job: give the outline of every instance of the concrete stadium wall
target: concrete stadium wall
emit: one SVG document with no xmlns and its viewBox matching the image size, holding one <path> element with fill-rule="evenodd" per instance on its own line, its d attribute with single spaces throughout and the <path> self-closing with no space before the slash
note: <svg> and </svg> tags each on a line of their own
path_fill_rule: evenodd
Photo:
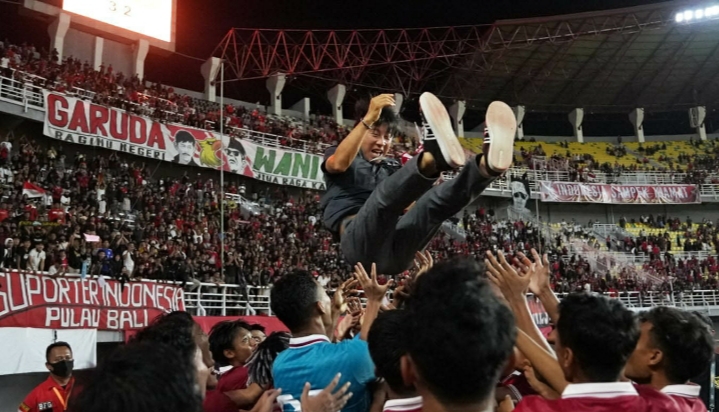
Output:
<svg viewBox="0 0 719 412">
<path fill-rule="evenodd" d="M 68 30 L 65 38 L 63 54 L 64 57 L 72 56 L 73 58 L 78 59 L 84 62 L 86 61 L 92 64 L 93 58 L 94 40 L 95 36 L 72 28 Z"/>
<path fill-rule="evenodd" d="M 105 38 L 104 43 L 102 61 L 106 67 L 112 64 L 114 73 L 123 73 L 129 77 L 134 73 L 133 54 L 133 45 L 121 43 L 111 40 Z"/>
</svg>

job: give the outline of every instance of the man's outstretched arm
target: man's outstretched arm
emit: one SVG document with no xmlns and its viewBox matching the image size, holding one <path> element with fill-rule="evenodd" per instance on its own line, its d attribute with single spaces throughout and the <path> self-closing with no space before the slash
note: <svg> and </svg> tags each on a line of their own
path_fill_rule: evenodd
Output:
<svg viewBox="0 0 719 412">
<path fill-rule="evenodd" d="M 334 154 L 329 157 L 325 164 L 325 168 L 328 173 L 334 174 L 341 173 L 347 170 L 358 153 L 368 126 L 372 127 L 375 122 L 380 118 L 381 112 L 384 108 L 395 105 L 394 95 L 390 94 L 381 94 L 371 99 L 368 111 L 362 122 L 358 123 L 350 133 L 339 145 Z"/>
</svg>

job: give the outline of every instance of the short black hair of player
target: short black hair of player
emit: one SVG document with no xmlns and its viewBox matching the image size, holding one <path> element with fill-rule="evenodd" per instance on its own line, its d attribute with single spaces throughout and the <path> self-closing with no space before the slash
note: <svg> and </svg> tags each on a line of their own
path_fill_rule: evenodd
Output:
<svg viewBox="0 0 719 412">
<path fill-rule="evenodd" d="M 444 405 L 467 405 L 489 401 L 501 371 L 513 350 L 516 334 L 514 318 L 509 308 L 502 304 L 491 289 L 487 280 L 483 278 L 485 270 L 482 264 L 468 259 L 459 259 L 439 263 L 418 279 L 407 306 L 409 311 L 411 338 L 407 339 L 409 354 L 431 393 Z"/>
<path fill-rule="evenodd" d="M 194 365 L 186 361 L 182 352 L 170 346 L 156 342 L 136 342 L 118 348 L 93 371 L 90 378 L 79 393 L 71 399 L 68 412 L 202 412 L 202 401 L 195 377 Z"/>
<path fill-rule="evenodd" d="M 625 308 L 620 301 L 601 296 L 582 293 L 574 293 L 565 297 L 559 304 L 559 319 L 556 326 L 561 345 L 571 349 L 578 365 L 584 374 L 593 382 L 615 382 L 619 377 L 629 357 L 636 347 L 640 333 L 634 314 Z"/>
<path fill-rule="evenodd" d="M 195 334 L 198 327 L 191 315 L 188 312 L 177 311 L 161 315 L 155 318 L 150 325 L 141 330 L 133 337 L 133 341 L 142 342 L 152 342 L 161 343 L 169 346 L 182 353 L 186 360 L 192 363 L 198 347 L 195 338 Z"/>
<path fill-rule="evenodd" d="M 658 307 L 643 313 L 639 317 L 641 323 L 650 323 L 651 327 L 649 335 L 654 346 L 660 350 L 663 355 L 662 366 L 667 377 L 672 384 L 686 384 L 689 379 L 702 373 L 710 364 L 714 354 L 714 344 L 713 339 L 706 325 L 695 314 L 668 307 Z"/>
<path fill-rule="evenodd" d="M 401 357 L 407 354 L 407 336 L 408 312 L 404 310 L 393 310 L 380 313 L 372 324 L 367 341 L 371 358 L 375 366 L 377 377 L 383 378 L 394 392 L 401 395 L 409 394 L 415 388 L 409 388 L 404 382 L 401 371 Z"/>
</svg>

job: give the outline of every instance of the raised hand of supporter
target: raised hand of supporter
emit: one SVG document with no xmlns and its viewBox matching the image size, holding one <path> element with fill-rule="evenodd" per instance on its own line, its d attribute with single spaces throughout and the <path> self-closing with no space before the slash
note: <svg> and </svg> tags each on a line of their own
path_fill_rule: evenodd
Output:
<svg viewBox="0 0 719 412">
<path fill-rule="evenodd" d="M 277 397 L 282 393 L 282 389 L 272 389 L 264 392 L 259 399 L 255 405 L 249 412 L 273 412 L 275 402 Z"/>
<path fill-rule="evenodd" d="M 352 295 L 357 293 L 356 287 L 359 282 L 355 279 L 348 279 L 336 290 L 333 296 L 333 310 L 339 313 L 344 313 L 347 309 L 346 301 Z"/>
<path fill-rule="evenodd" d="M 373 301 L 381 303 L 393 281 L 389 281 L 384 285 L 380 285 L 377 279 L 376 264 L 373 263 L 371 267 L 371 276 L 369 276 L 361 263 L 357 263 L 355 266 L 355 277 L 361 286 L 368 301 Z"/>
<path fill-rule="evenodd" d="M 339 322 L 336 335 L 337 340 L 341 340 L 347 336 L 348 332 L 357 327 L 360 322 L 362 311 L 361 300 L 357 297 L 351 297 L 347 299 L 347 307 L 348 311 L 345 317 Z"/>
<path fill-rule="evenodd" d="M 390 309 L 396 309 L 401 307 L 404 302 L 406 302 L 410 295 L 409 293 L 409 289 L 407 285 L 401 285 L 394 289 L 392 297 L 392 300 L 390 304 Z M 409 280 L 406 281 L 409 282 Z"/>
<path fill-rule="evenodd" d="M 370 100 L 369 107 L 367 113 L 364 118 L 364 122 L 371 126 L 379 120 L 381 113 L 382 109 L 395 105 L 395 100 L 393 94 L 381 94 L 374 97 Z"/>
<path fill-rule="evenodd" d="M 547 255 L 547 253 L 540 257 L 539 253 L 533 248 L 531 251 L 534 261 L 534 269 L 530 274 L 529 290 L 536 295 L 540 295 L 541 293 L 551 289 L 550 284 L 550 267 Z"/>
<path fill-rule="evenodd" d="M 417 268 L 417 272 L 413 280 L 417 280 L 420 276 L 428 271 L 432 268 L 434 263 L 433 258 L 429 250 L 425 250 L 424 252 L 416 252 L 415 257 L 416 257 L 415 262 L 415 267 Z"/>
<path fill-rule="evenodd" d="M 357 297 L 349 297 L 348 299 L 347 297 L 348 314 L 352 316 L 353 317 L 357 317 L 361 316 L 362 312 L 362 307 L 361 300 Z"/>
<path fill-rule="evenodd" d="M 533 271 L 533 263 L 525 256 L 519 259 L 522 269 L 518 270 L 511 266 L 504 256 L 503 252 L 499 251 L 496 257 L 490 250 L 486 254 L 485 264 L 487 268 L 487 273 L 488 277 L 501 291 L 504 296 L 508 301 L 514 299 L 524 299 L 529 286 L 531 269 Z"/>
<path fill-rule="evenodd" d="M 352 396 L 352 392 L 348 392 L 350 385 L 349 381 L 335 392 L 341 376 L 342 375 L 338 373 L 328 386 L 324 388 L 321 392 L 314 396 L 308 396 L 311 388 L 310 382 L 305 384 L 301 398 L 301 408 L 303 412 L 337 412 L 341 410 Z"/>
</svg>

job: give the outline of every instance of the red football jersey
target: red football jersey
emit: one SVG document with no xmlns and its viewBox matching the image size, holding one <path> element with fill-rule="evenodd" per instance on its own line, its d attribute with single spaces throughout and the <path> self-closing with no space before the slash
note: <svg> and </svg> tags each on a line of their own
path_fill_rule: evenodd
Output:
<svg viewBox="0 0 719 412">
<path fill-rule="evenodd" d="M 208 412 L 237 412 L 239 408 L 234 403 L 224 392 L 240 389 L 244 389 L 247 387 L 248 371 L 246 367 L 242 366 L 238 366 L 231 369 L 220 376 L 217 387 L 212 390 L 208 390 L 203 405 L 203 409 Z"/>
<path fill-rule="evenodd" d="M 703 402 L 699 397 L 701 388 L 697 385 L 669 385 L 661 389 L 661 392 L 673 398 L 682 408 L 681 410 L 685 412 L 707 412 L 707 408 Z"/>
<path fill-rule="evenodd" d="M 383 408 L 383 412 L 422 412 L 423 400 L 421 396 L 416 397 L 401 399 L 395 399 L 386 401 Z"/>
<path fill-rule="evenodd" d="M 677 412 L 682 410 L 678 404 L 670 397 L 652 388 L 636 386 L 628 382 L 614 382 L 606 383 L 569 384 L 565 389 L 560 399 L 548 400 L 538 396 L 526 396 L 517 406 L 513 412 Z"/>
<path fill-rule="evenodd" d="M 535 395 L 538 393 L 533 390 L 531 386 L 523 373 L 518 371 L 517 370 L 500 381 L 500 383 L 496 386 L 510 388 L 510 390 L 515 391 L 519 399 L 529 395 Z"/>
</svg>

